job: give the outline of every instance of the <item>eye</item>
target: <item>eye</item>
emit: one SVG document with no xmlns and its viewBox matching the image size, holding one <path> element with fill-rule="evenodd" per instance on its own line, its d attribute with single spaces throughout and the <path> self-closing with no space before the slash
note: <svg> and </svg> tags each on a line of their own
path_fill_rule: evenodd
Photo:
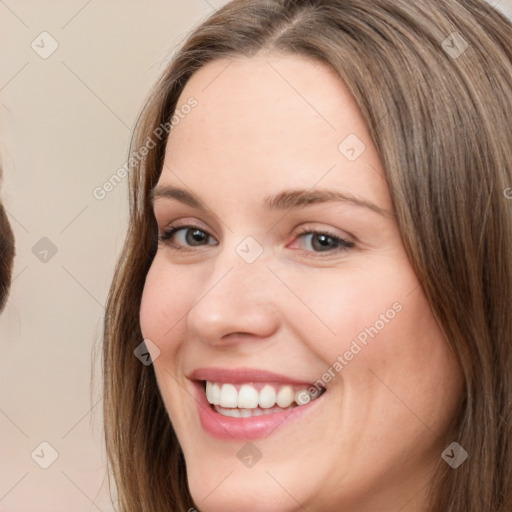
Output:
<svg viewBox="0 0 512 512">
<path fill-rule="evenodd" d="M 188 247 L 198 247 L 206 245 L 216 245 L 217 243 L 208 243 L 208 239 L 213 239 L 211 235 L 201 227 L 194 225 L 169 225 L 159 237 L 159 241 L 168 245 L 174 250 L 181 250 Z M 328 231 L 321 231 L 304 228 L 297 234 L 297 238 L 302 238 L 306 240 L 310 243 L 313 250 L 306 250 L 303 252 L 331 252 L 346 251 L 354 247 L 354 243 L 346 240 Z"/>
<path fill-rule="evenodd" d="M 159 241 L 160 241 L 169 245 L 174 249 L 178 250 L 182 249 L 182 246 L 189 247 L 197 247 L 203 245 L 216 245 L 214 244 L 206 244 L 203 242 L 212 236 L 199 226 L 189 225 L 170 225 L 163 233 L 159 235 Z M 179 239 L 177 244 L 174 239 Z"/>
<path fill-rule="evenodd" d="M 341 238 L 334 234 L 327 231 L 319 231 L 305 228 L 297 234 L 297 238 L 302 238 L 309 241 L 314 252 L 331 252 L 346 251 L 354 247 L 354 243 Z"/>
</svg>

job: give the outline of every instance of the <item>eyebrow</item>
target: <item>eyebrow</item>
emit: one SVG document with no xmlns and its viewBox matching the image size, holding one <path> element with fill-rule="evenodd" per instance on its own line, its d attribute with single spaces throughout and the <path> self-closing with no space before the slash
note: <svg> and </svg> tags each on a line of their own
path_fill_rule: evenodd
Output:
<svg viewBox="0 0 512 512">
<path fill-rule="evenodd" d="M 337 202 L 368 209 L 385 217 L 393 216 L 388 211 L 367 200 L 359 198 L 351 194 L 325 189 L 305 190 L 307 189 L 294 189 L 290 190 L 285 190 L 273 196 L 267 196 L 264 200 L 264 205 L 271 210 L 281 210 L 296 209 L 302 207 L 320 203 Z M 174 199 L 180 202 L 205 211 L 210 209 L 195 195 L 184 189 L 176 187 L 164 185 L 158 185 L 150 191 L 150 199 L 153 204 L 159 199 Z"/>
</svg>

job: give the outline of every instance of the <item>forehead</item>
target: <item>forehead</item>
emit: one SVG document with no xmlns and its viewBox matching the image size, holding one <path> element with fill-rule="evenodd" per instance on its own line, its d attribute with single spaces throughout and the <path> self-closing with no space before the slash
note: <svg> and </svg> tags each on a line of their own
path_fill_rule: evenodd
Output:
<svg viewBox="0 0 512 512">
<path fill-rule="evenodd" d="M 380 202 L 383 208 L 388 207 L 386 186 L 379 160 L 367 128 L 356 104 L 341 78 L 326 64 L 301 56 L 269 54 L 247 58 L 219 59 L 208 64 L 195 73 L 184 88 L 177 105 L 180 120 L 171 130 L 166 149 L 165 165 L 160 182 L 172 181 L 173 172 L 178 175 L 194 188 L 214 182 L 227 190 L 246 186 L 247 192 L 265 188 L 267 192 L 284 185 L 310 188 L 321 181 L 322 186 L 342 187 L 356 193 L 364 192 L 368 199 Z M 354 161 L 346 151 L 347 146 L 353 146 L 361 155 Z M 198 102 L 194 109 L 183 108 L 192 97 Z"/>
</svg>

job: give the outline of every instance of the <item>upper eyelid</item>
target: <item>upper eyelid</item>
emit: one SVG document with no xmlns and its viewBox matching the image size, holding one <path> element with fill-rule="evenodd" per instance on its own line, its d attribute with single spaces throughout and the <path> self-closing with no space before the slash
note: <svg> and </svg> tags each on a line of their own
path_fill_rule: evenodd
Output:
<svg viewBox="0 0 512 512">
<path fill-rule="evenodd" d="M 162 230 L 163 232 L 171 230 L 186 229 L 186 228 L 193 229 L 199 229 L 205 232 L 209 235 L 216 237 L 212 234 L 210 229 L 201 227 L 199 221 L 198 223 L 190 221 L 177 221 L 169 222 L 164 226 Z M 315 228 L 310 226 L 311 223 L 304 223 L 307 224 L 299 229 L 299 234 L 305 234 L 308 232 L 324 233 L 328 233 L 340 238 L 344 238 L 346 236 L 342 234 L 336 234 L 332 232 L 336 229 L 334 228 Z M 298 228 L 296 227 L 292 230 L 294 231 Z M 348 237 L 352 236 L 347 233 Z"/>
<path fill-rule="evenodd" d="M 167 226 L 172 224 L 181 223 L 183 218 L 195 218 L 195 213 L 191 213 L 190 210 L 195 208 L 194 206 L 186 205 L 179 203 L 176 205 L 176 201 L 169 201 L 164 197 L 162 198 L 158 197 L 153 200 L 151 210 L 158 226 L 163 225 L 163 229 L 167 229 Z M 217 223 L 224 226 L 228 231 L 232 231 L 213 211 L 200 209 L 200 215 L 203 215 L 206 219 L 208 223 Z M 172 217 L 176 217 L 177 220 L 163 223 L 159 222 L 159 217 L 166 217 L 172 212 Z M 185 222 L 184 226 L 190 223 L 195 224 L 201 224 L 201 221 L 191 220 Z M 179 208 L 176 210 L 168 210 L 168 204 L 170 203 Z M 206 228 L 200 228 L 206 231 L 211 234 L 211 230 Z"/>
<path fill-rule="evenodd" d="M 180 221 L 173 221 L 175 222 L 170 222 L 165 225 L 161 231 L 165 233 L 167 231 L 174 230 L 176 231 L 180 229 L 198 229 L 205 232 L 210 236 L 216 238 L 214 234 L 212 234 L 210 229 L 205 228 L 201 226 L 199 222 L 185 221 L 184 222 Z"/>
</svg>

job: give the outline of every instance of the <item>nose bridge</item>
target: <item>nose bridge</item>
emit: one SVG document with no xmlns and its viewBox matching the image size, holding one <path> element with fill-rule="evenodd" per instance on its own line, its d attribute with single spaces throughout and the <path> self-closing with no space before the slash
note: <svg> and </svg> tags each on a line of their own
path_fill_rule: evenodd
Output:
<svg viewBox="0 0 512 512">
<path fill-rule="evenodd" d="M 196 301 L 188 315 L 188 327 L 201 339 L 210 343 L 216 343 L 227 335 L 236 333 L 253 334 L 260 337 L 269 337 L 277 327 L 278 320 L 277 309 L 272 296 L 271 273 L 267 267 L 267 259 L 262 246 L 251 237 L 234 246 L 226 246 L 217 256 L 209 268 L 204 284 L 198 292 Z"/>
</svg>

